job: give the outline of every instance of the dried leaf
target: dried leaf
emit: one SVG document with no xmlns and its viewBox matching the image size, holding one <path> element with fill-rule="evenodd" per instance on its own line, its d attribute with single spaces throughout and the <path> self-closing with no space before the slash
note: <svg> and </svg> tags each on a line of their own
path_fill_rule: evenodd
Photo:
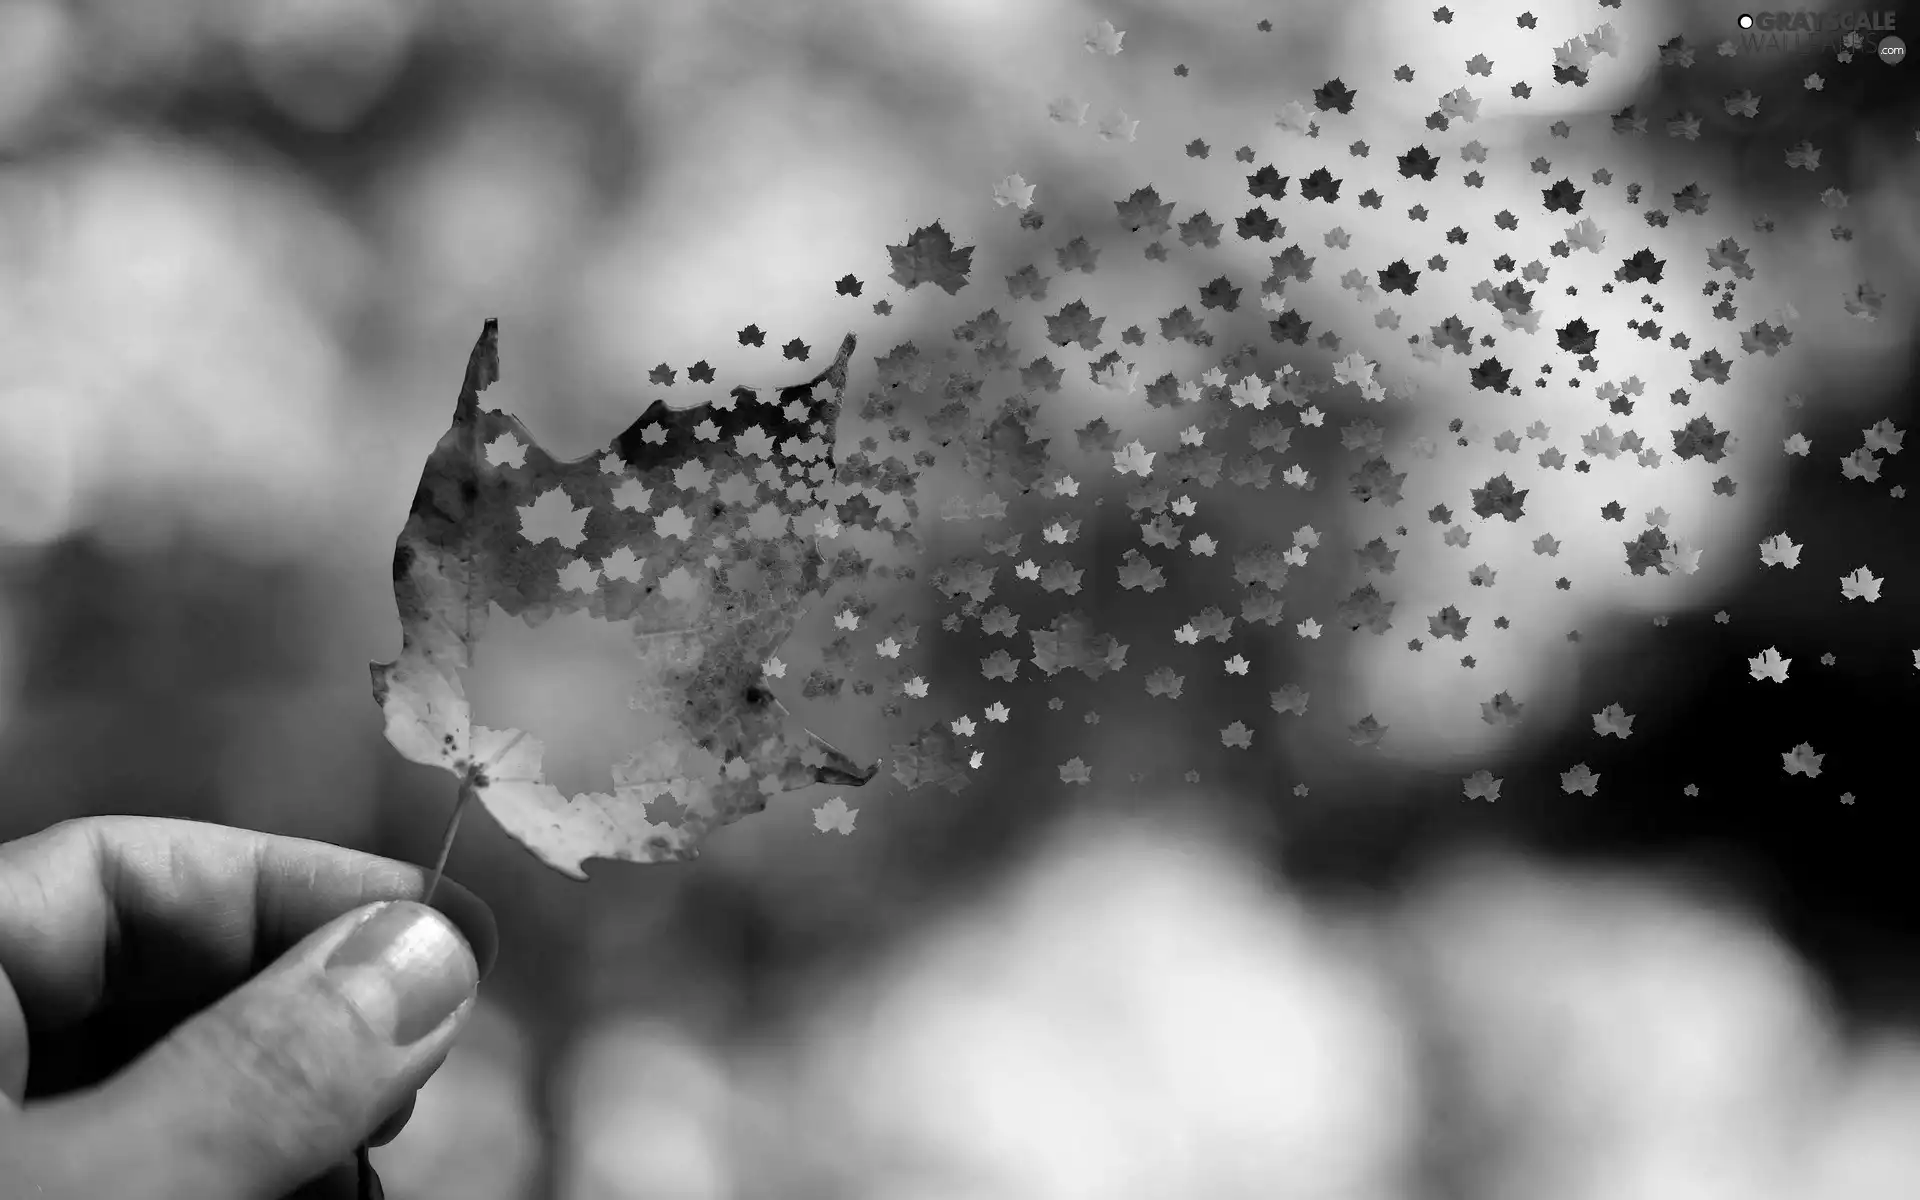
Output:
<svg viewBox="0 0 1920 1200">
<path fill-rule="evenodd" d="M 451 426 L 431 453 L 395 552 L 392 572 L 404 643 L 396 661 L 372 666 L 373 692 L 385 715 L 387 739 L 404 757 L 450 771 L 510 835 L 555 869 L 579 879 L 588 858 L 654 862 L 692 859 L 710 832 L 764 808 L 772 795 L 819 782 L 858 786 L 876 774 L 801 727 L 767 687 L 762 668 L 834 580 L 805 523 L 815 464 L 832 465 L 832 438 L 855 338 L 846 337 L 833 364 L 806 384 L 761 392 L 738 387 L 727 401 L 674 410 L 658 399 L 604 452 L 566 463 L 548 455 L 515 417 L 480 407 L 479 394 L 500 377 L 496 322 L 489 319 L 471 355 Z M 544 779 L 541 741 L 523 732 L 474 725 L 463 683 L 494 607 L 532 624 L 572 611 L 629 627 L 635 656 L 633 707 L 664 719 L 667 731 L 612 768 L 614 791 L 566 797 Z"/>
</svg>

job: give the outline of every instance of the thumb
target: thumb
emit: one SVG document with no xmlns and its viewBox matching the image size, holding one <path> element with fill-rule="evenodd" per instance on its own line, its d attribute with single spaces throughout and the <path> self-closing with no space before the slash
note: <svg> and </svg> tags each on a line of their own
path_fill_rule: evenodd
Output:
<svg viewBox="0 0 1920 1200">
<path fill-rule="evenodd" d="M 96 1194 L 231 1200 L 279 1198 L 341 1162 L 432 1073 L 471 1010 L 479 973 L 471 947 L 443 915 L 418 903 L 392 902 L 359 909 L 316 931 L 259 976 L 190 1020 L 101 1088 L 27 1111 L 76 1176 L 101 1181 Z"/>
</svg>

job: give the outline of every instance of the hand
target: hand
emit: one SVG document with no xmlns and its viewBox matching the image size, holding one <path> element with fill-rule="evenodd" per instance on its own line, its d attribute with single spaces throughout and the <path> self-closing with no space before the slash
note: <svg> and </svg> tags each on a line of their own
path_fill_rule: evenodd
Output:
<svg viewBox="0 0 1920 1200">
<path fill-rule="evenodd" d="M 492 914 L 478 898 L 448 881 L 440 885 L 433 910 L 419 905 L 426 873 L 409 865 L 320 843 L 185 821 L 118 817 L 74 820 L 0 847 L 0 1196 L 44 1200 L 275 1200 L 297 1190 L 300 1197 L 354 1196 L 353 1152 L 360 1143 L 391 1140 L 411 1113 L 413 1093 L 443 1061 L 492 962 L 496 937 Z"/>
</svg>

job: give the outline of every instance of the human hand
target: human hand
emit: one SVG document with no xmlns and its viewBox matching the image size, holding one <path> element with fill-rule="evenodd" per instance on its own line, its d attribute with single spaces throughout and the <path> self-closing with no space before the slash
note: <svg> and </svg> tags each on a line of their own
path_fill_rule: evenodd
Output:
<svg viewBox="0 0 1920 1200">
<path fill-rule="evenodd" d="M 276 1200 L 291 1193 L 305 1200 L 355 1196 L 352 1153 L 360 1143 L 391 1141 L 411 1113 L 413 1092 L 436 1070 L 471 1011 L 478 981 L 491 967 L 497 939 L 492 914 L 474 894 L 444 880 L 431 910 L 420 905 L 427 873 L 410 865 L 321 843 L 180 820 L 111 817 L 74 820 L 0 847 L 0 1199 Z"/>
</svg>

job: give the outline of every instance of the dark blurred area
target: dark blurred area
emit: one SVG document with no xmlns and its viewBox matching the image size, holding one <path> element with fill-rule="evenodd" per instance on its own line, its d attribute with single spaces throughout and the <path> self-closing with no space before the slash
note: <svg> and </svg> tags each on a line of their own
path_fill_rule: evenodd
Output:
<svg viewBox="0 0 1920 1200">
<path fill-rule="evenodd" d="M 503 398 L 556 453 L 585 453 L 632 419 L 653 363 L 711 360 L 726 378 L 785 383 L 796 368 L 733 344 L 747 323 L 821 347 L 861 334 L 840 451 L 882 430 L 853 417 L 883 354 L 910 340 L 936 357 L 956 326 L 995 305 L 1069 380 L 1044 411 L 1059 461 L 1086 481 L 1077 507 L 939 464 L 919 480 L 920 577 L 996 532 L 937 515 L 948 495 L 1007 499 L 1004 533 L 1080 516 L 1081 612 L 1131 650 L 1126 673 L 983 679 L 981 659 L 1028 645 L 963 626 L 933 588 L 869 589 L 914 622 L 941 713 L 1011 705 L 962 791 L 869 784 L 853 836 L 821 835 L 808 812 L 833 789 L 785 795 L 683 866 L 596 865 L 586 885 L 551 874 L 482 818 L 463 827 L 448 870 L 494 905 L 504 948 L 481 1017 L 379 1164 L 395 1200 L 655 1197 L 1652 1195 L 1863 1200 L 1920 1193 L 1916 913 L 1905 871 L 1906 730 L 1920 710 L 1920 533 L 1907 454 L 1883 454 L 1875 481 L 1840 474 L 1867 427 L 1913 420 L 1920 239 L 1920 65 L 1722 51 L 1727 5 L 1544 6 L 1534 29 L 1493 5 L 1438 22 L 1406 5 L 711 2 L 0 0 L 0 840 L 86 813 L 139 812 L 243 825 L 430 863 L 455 789 L 386 746 L 365 669 L 399 645 L 388 572 L 394 538 L 481 318 L 503 323 Z M 1589 186 L 1606 249 L 1551 260 L 1543 335 L 1644 243 L 1671 261 L 1665 322 L 1711 345 L 1788 306 L 1794 344 L 1778 358 L 1739 356 L 1729 386 L 1673 407 L 1687 357 L 1602 344 L 1606 378 L 1645 377 L 1638 410 L 1534 388 L 1534 349 L 1514 351 L 1519 400 L 1467 392 L 1452 356 L 1381 406 L 1326 399 L 1328 436 L 1295 447 L 1318 487 L 1206 491 L 1206 527 L 1232 549 L 1316 532 L 1277 625 L 1238 625 L 1246 676 L 1189 669 L 1178 703 L 1143 691 L 1138 675 L 1179 660 L 1169 631 L 1229 594 L 1198 567 L 1147 597 L 1112 584 L 1144 518 L 1074 433 L 1096 417 L 1168 447 L 1193 410 L 1118 406 L 1001 286 L 1084 230 L 1107 256 L 1054 293 L 1146 327 L 1223 270 L 1250 293 L 1209 351 L 1141 350 L 1141 375 L 1194 377 L 1235 347 L 1320 375 L 1356 347 L 1402 384 L 1406 335 L 1435 325 L 1489 269 L 1496 211 L 1605 164 L 1616 179 Z M 1566 543 L 1551 561 L 1476 525 L 1474 549 L 1442 548 L 1431 505 L 1468 512 L 1501 429 L 1543 420 L 1569 455 L 1593 426 L 1632 427 L 1671 460 L 1672 430 L 1705 411 L 1742 442 L 1725 463 L 1542 481 L 1528 510 Z M 1155 264 L 1113 232 L 1114 202 L 1143 184 L 1231 226 L 1249 170 L 1274 158 L 1299 178 L 1320 163 L 1391 196 L 1384 212 L 1288 210 L 1294 232 Z M 1340 223 L 1371 265 L 1457 252 L 1393 330 L 1352 305 L 1321 236 Z M 952 298 L 891 284 L 885 247 L 940 216 L 978 247 L 972 286 Z M 1350 635 L 1327 615 L 1360 582 L 1352 550 L 1406 525 L 1391 633 Z M 1467 137 L 1493 148 L 1482 193 L 1435 192 L 1428 226 L 1401 218 L 1393 157 L 1424 141 L 1459 175 Z M 1276 345 L 1249 285 L 1294 240 L 1325 262 L 1287 298 L 1346 344 Z M 1332 430 L 1362 415 L 1380 424 L 1407 497 L 1392 510 L 1352 503 Z M 1680 305 L 1719 236 L 1756 248 L 1733 325 Z M 1656 506 L 1704 557 L 1697 576 L 1630 575 L 1620 552 Z M 829 738 L 883 760 L 914 725 L 789 694 Z M 1275 133 L 1275 111 L 1340 72 L 1361 98 L 1313 143 Z M 1554 83 L 1554 47 L 1611 21 L 1623 42 L 1580 89 Z M 990 203 L 992 185 L 1017 170 L 1039 185 L 1037 233 Z M 1486 96 L 1477 124 L 1436 133 L 1425 111 L 1462 82 Z M 1712 219 L 1644 220 L 1690 181 L 1714 193 Z M 1756 545 L 1784 529 L 1806 550 L 1797 569 L 1760 568 Z M 1474 619 L 1466 645 L 1427 636 L 1428 617 L 1455 602 Z M 1261 151 L 1200 178 L 1189 139 Z M 1886 583 L 1874 604 L 1842 601 L 1837 580 L 1864 563 Z M 1529 702 L 1517 728 L 1482 721 L 1480 703 L 1505 690 Z M 1135 144 L 1100 141 L 1092 127 L 1116 106 L 1142 122 Z M 1081 40 L 1102 19 L 1128 32 L 1119 57 L 1089 54 Z M 1755 680 L 1748 664 L 1769 645 L 1792 662 L 1788 685 Z M 1635 716 L 1631 738 L 1600 738 L 1590 715 L 1616 703 Z M 1825 756 L 1818 777 L 1786 774 L 1780 758 L 1804 742 Z M 1086 129 L 1047 118 L 1058 95 L 1093 105 Z M 1842 307 L 1869 280 L 1885 300 L 1871 323 Z M 1499 589 L 1468 589 L 1468 568 L 1502 552 Z M 1312 694 L 1304 716 L 1276 712 L 1268 696 L 1291 684 Z M 1815 177 L 1781 162 L 1803 138 L 1824 152 Z M 1731 116 L 1722 98 L 1746 88 L 1763 99 L 1757 119 Z M 1690 68 L 1656 65 L 1674 34 L 1696 47 Z M 1480 770 L 1503 781 L 1495 803 L 1462 794 Z M 1390 731 L 1372 748 L 1347 733 L 1369 713 Z M 1591 796 L 1561 785 L 1579 763 L 1603 781 Z M 1627 108 L 1649 119 L 1645 137 L 1607 128 Z M 1682 111 L 1701 118 L 1697 142 L 1663 130 Z M 1234 720 L 1254 726 L 1250 751 L 1222 746 Z M 1063 782 L 1069 757 L 1094 764 L 1089 787 Z M 848 271 L 867 282 L 858 302 L 830 290 Z M 1630 523 L 1594 520 L 1618 496 Z M 830 638 L 821 613 L 794 642 Z"/>
</svg>

